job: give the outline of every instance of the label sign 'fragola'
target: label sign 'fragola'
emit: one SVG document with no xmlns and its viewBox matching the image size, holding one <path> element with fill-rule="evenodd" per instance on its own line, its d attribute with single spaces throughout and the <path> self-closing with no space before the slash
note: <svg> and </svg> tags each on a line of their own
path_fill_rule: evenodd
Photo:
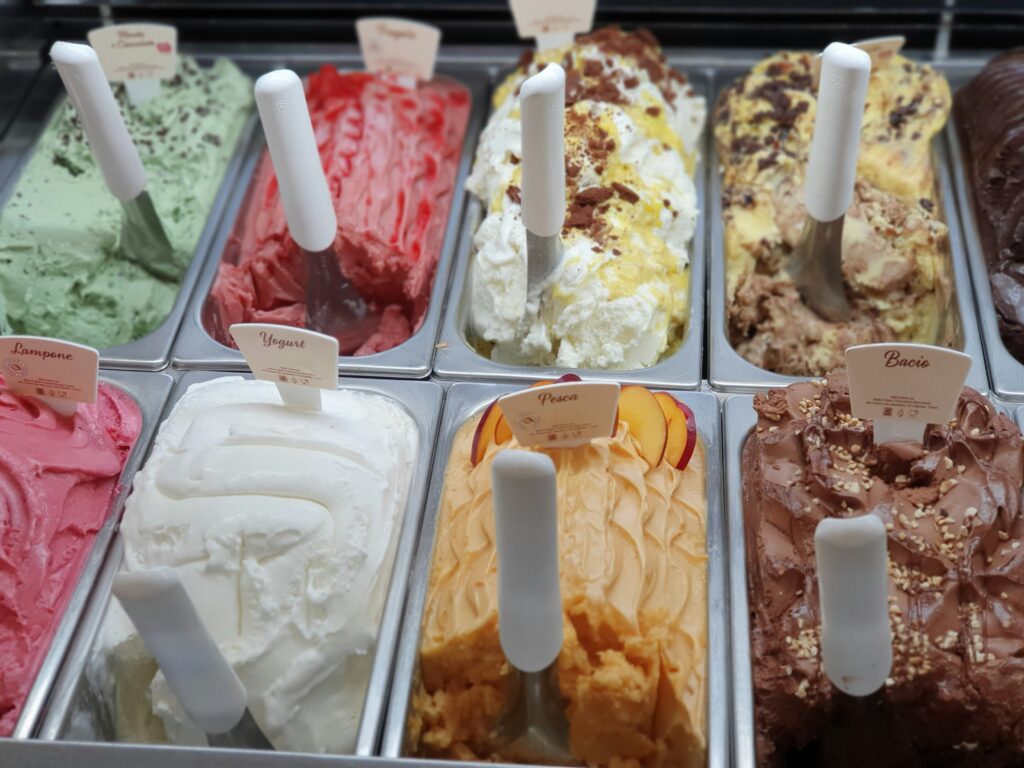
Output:
<svg viewBox="0 0 1024 768">
<path fill-rule="evenodd" d="M 96 349 L 71 342 L 35 336 L 0 336 L 0 370 L 9 389 L 17 393 L 37 397 L 52 403 L 93 403 L 97 398 L 99 354 Z"/>
<path fill-rule="evenodd" d="M 142 23 L 105 26 L 91 30 L 87 35 L 89 43 L 96 52 L 109 82 L 124 82 L 132 80 L 166 80 L 175 77 L 177 66 L 177 29 L 170 25 Z"/>
<path fill-rule="evenodd" d="M 571 447 L 584 444 L 595 438 L 608 437 L 614 433 L 620 388 L 615 382 L 566 382 L 531 388 L 503 396 L 498 403 L 520 446 Z"/>
<path fill-rule="evenodd" d="M 366 69 L 374 73 L 389 73 L 428 82 L 432 77 L 441 37 L 439 28 L 427 24 L 389 17 L 369 17 L 356 20 L 356 30 Z"/>
</svg>

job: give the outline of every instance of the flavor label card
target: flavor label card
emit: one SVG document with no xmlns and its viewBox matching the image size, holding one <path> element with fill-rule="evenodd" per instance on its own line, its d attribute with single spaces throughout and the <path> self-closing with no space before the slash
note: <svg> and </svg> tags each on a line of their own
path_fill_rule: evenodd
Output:
<svg viewBox="0 0 1024 768">
<path fill-rule="evenodd" d="M 972 362 L 970 355 L 945 348 L 919 344 L 873 344 L 850 347 L 846 353 L 852 413 L 856 418 L 897 420 L 936 424 L 945 422 L 952 418 Z"/>
<path fill-rule="evenodd" d="M 105 26 L 90 31 L 87 36 L 89 43 L 95 50 L 109 82 L 123 82 L 133 80 L 153 80 L 170 79 L 175 76 L 177 63 L 177 29 L 169 25 L 143 23 Z"/>
<path fill-rule="evenodd" d="M 256 378 L 274 382 L 279 385 L 286 385 L 333 390 L 337 388 L 337 370 L 338 342 L 336 338 L 304 329 L 277 325 L 252 323 L 231 325 L 229 331 Z"/>
<path fill-rule="evenodd" d="M 356 20 L 356 30 L 366 69 L 374 73 L 390 73 L 426 81 L 432 78 L 441 36 L 440 29 L 427 24 L 389 17 L 369 17 Z"/>
<path fill-rule="evenodd" d="M 0 336 L 0 370 L 9 389 L 19 394 L 34 396 L 54 403 L 94 403 L 97 396 L 99 353 L 93 348 L 69 342 L 35 336 Z"/>
<path fill-rule="evenodd" d="M 872 71 L 884 65 L 886 61 L 901 50 L 905 43 L 905 36 L 888 36 L 866 39 L 850 44 L 868 53 L 871 60 Z M 822 54 L 819 53 L 813 61 L 812 68 L 813 81 L 816 88 L 819 81 Z"/>
<path fill-rule="evenodd" d="M 620 388 L 615 382 L 570 382 L 531 388 L 503 396 L 498 403 L 517 441 L 524 446 L 569 447 L 582 445 L 595 438 L 611 436 L 615 427 Z"/>
<path fill-rule="evenodd" d="M 548 0 L 510 0 L 511 9 L 519 37 L 540 39 L 554 35 L 571 43 L 573 34 L 589 32 L 592 28 L 596 4 L 596 0 L 559 0 L 555 2 Z M 539 45 L 542 49 L 547 46 Z"/>
</svg>

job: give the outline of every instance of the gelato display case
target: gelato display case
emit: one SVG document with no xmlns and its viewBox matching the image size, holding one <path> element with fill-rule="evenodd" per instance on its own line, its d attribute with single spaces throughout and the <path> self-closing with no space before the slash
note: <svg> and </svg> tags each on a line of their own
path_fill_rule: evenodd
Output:
<svg viewBox="0 0 1024 768">
<path fill-rule="evenodd" d="M 493 459 L 512 446 L 549 456 L 553 469 L 562 644 L 539 689 L 564 743 L 556 763 L 648 768 L 870 764 L 1008 766 L 1022 764 L 1024 498 L 1024 271 L 1024 109 L 1023 6 L 991 0 L 903 0 L 854 8 L 839 0 L 597 1 L 592 24 L 555 43 L 520 36 L 507 0 L 389 1 L 283 0 L 0 0 L 0 335 L 52 336 L 98 348 L 102 398 L 76 423 L 9 392 L 10 360 L 0 360 L 0 767 L 313 768 L 542 764 L 510 747 L 503 726 L 532 671 L 517 675 L 502 638 Z M 296 406 L 295 371 L 246 361 L 228 328 L 239 322 L 314 329 L 313 251 L 292 237 L 296 210 L 273 165 L 253 91 L 258 78 L 278 68 L 298 73 L 333 215 L 337 287 L 370 315 L 356 344 L 322 362 L 339 388 L 321 393 L 322 411 Z M 177 68 L 155 97 L 137 101 L 139 83 L 111 89 L 175 256 L 173 276 L 127 256 L 123 215 L 48 51 L 108 24 L 172 24 L 177 30 Z M 886 686 L 862 701 L 840 695 L 823 670 L 813 536 L 817 521 L 870 513 L 887 523 L 894 665 Z M 805 186 L 819 105 L 816 54 L 834 42 L 862 42 L 872 58 L 848 204 L 835 261 L 851 315 L 828 321 L 790 274 L 809 216 Z M 126 571 L 172 569 L 244 692 L 246 718 L 277 751 L 248 740 L 225 749 L 195 724 L 114 594 Z M 852 416 L 844 350 L 871 341 L 947 346 L 972 357 L 954 420 L 928 426 L 924 441 L 872 445 L 873 426 Z M 497 397 L 578 381 L 619 387 L 611 432 L 572 445 L 573 417 L 547 445 L 519 441 Z M 366 70 L 356 23 L 369 15 L 433 24 L 442 36 L 428 77 Z M 525 170 L 547 145 L 522 125 L 532 86 L 558 68 L 565 82 L 554 101 L 562 153 L 544 169 L 557 184 L 550 231 L 539 230 Z M 69 487 L 55 524 L 39 513 L 61 481 Z"/>
</svg>

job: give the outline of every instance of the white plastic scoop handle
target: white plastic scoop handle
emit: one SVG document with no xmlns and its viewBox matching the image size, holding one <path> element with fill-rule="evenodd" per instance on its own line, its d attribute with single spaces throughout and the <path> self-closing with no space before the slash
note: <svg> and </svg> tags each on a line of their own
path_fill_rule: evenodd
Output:
<svg viewBox="0 0 1024 768">
<path fill-rule="evenodd" d="M 830 222 L 844 215 L 852 202 L 864 107 L 871 67 L 870 56 L 864 51 L 844 43 L 832 43 L 825 50 L 823 56 L 815 122 L 805 181 L 805 204 L 810 215 L 817 221 Z"/>
<path fill-rule="evenodd" d="M 50 54 L 85 133 L 93 155 L 101 170 L 108 189 L 120 202 L 127 202 L 139 196 L 146 185 L 146 176 L 136 148 L 125 125 L 117 103 L 95 51 L 88 45 L 57 42 L 51 47 Z"/>
<path fill-rule="evenodd" d="M 255 99 L 278 183 L 279 191 L 291 236 L 302 249 L 314 253 L 323 251 L 333 244 L 337 229 L 337 222 L 332 200 L 321 163 L 301 79 L 292 70 L 277 70 L 261 76 L 255 84 Z"/>
<path fill-rule="evenodd" d="M 825 672 L 837 689 L 851 696 L 868 696 L 883 686 L 893 664 L 887 593 L 887 549 L 885 528 L 880 519 L 871 514 L 855 518 L 822 520 L 815 531 L 815 543 L 821 617 L 822 655 Z"/>
<path fill-rule="evenodd" d="M 557 532 L 556 481 L 554 464 L 546 454 L 505 449 L 495 457 L 492 466 L 492 479 L 498 559 L 499 632 L 502 649 L 510 663 L 522 672 L 541 672 L 557 659 L 563 644 L 562 608 L 560 591 Z"/>
<path fill-rule="evenodd" d="M 154 569 L 121 573 L 115 578 L 113 590 L 163 673 L 169 685 L 191 720 L 206 733 L 225 733 L 238 724 L 246 710 L 246 691 L 231 666 L 223 656 L 195 608 L 175 571 L 167 566 Z"/>
<path fill-rule="evenodd" d="M 536 236 L 549 237 L 560 234 L 565 216 L 564 111 L 565 97 L 565 72 L 558 64 L 548 64 L 545 69 L 525 81 L 520 92 L 522 143 L 522 215 L 525 228 Z"/>
</svg>

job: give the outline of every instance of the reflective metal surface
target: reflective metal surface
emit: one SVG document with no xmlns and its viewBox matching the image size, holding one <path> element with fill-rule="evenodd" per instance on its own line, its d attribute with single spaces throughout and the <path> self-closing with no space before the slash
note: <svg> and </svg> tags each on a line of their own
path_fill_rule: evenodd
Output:
<svg viewBox="0 0 1024 768">
<path fill-rule="evenodd" d="M 411 415 L 419 432 L 417 462 L 410 468 L 411 484 L 394 555 L 390 583 L 379 629 L 371 674 L 364 702 L 356 746 L 356 755 L 367 756 L 375 753 L 383 722 L 396 645 L 402 619 L 410 566 L 417 538 L 444 393 L 442 387 L 432 382 L 393 380 L 360 379 L 342 381 L 343 388 L 380 394 L 394 399 Z M 117 535 L 55 685 L 52 699 L 38 733 L 41 739 L 83 738 L 109 741 L 115 737 L 110 726 L 109 704 L 88 680 L 87 667 L 95 652 L 93 648 L 107 612 L 113 579 L 120 568 L 123 556 L 123 540 Z M 193 371 L 181 375 L 168 402 L 167 414 L 191 384 L 234 374 L 221 372 Z"/>
<path fill-rule="evenodd" d="M 492 72 L 484 59 L 448 58 L 442 55 L 437 66 L 437 73 L 459 81 L 470 90 L 472 102 L 443 243 L 433 284 L 433 292 L 422 326 L 408 340 L 390 350 L 359 357 L 338 357 L 339 371 L 348 375 L 426 378 L 430 373 L 441 315 L 447 291 L 466 195 L 463 189 L 485 112 Z M 213 320 L 208 297 L 237 218 L 243 208 L 250 181 L 265 146 L 262 131 L 257 128 L 246 152 L 244 168 L 231 193 L 221 225 L 212 241 L 194 296 L 188 308 L 172 357 L 174 366 L 189 369 L 246 370 L 247 366 L 239 352 L 218 342 L 207 331 Z M 362 64 L 353 46 L 344 46 L 337 52 L 296 52 L 285 49 L 275 55 L 243 59 L 247 66 L 263 72 L 276 68 L 290 68 L 302 74 L 329 62 L 341 68 L 361 68 Z"/>
<path fill-rule="evenodd" d="M 421 622 L 425 605 L 446 467 L 455 436 L 462 424 L 500 395 L 519 389 L 515 384 L 454 383 L 448 389 L 419 544 L 411 573 L 411 585 L 405 612 L 406 617 L 397 651 L 391 698 L 380 752 L 384 757 L 396 758 L 404 755 L 406 728 L 411 696 L 417 680 Z M 729 727 L 728 642 L 725 530 L 721 498 L 721 444 L 719 400 L 711 393 L 671 391 L 673 395 L 692 409 L 696 417 L 698 433 L 706 449 L 707 461 L 706 491 L 707 495 L 708 607 L 708 765 L 714 768 L 725 768 L 729 763 Z"/>
<path fill-rule="evenodd" d="M 34 733 L 43 713 L 63 660 L 102 566 L 121 516 L 135 474 L 148 450 L 174 380 L 170 374 L 162 373 L 100 371 L 100 380 L 121 388 L 136 401 L 142 414 L 142 428 L 122 471 L 119 491 L 112 503 L 108 517 L 96 535 L 78 578 L 76 586 L 64 611 L 48 652 L 27 698 L 20 717 L 12 734 L 14 738 L 28 738 Z M 4 765 L 4 747 L 0 743 L 0 765 Z"/>
<path fill-rule="evenodd" d="M 711 260 L 708 303 L 708 333 L 709 383 L 713 389 L 725 392 L 753 392 L 771 387 L 781 387 L 808 377 L 795 377 L 777 374 L 758 367 L 748 362 L 732 348 L 728 333 L 725 256 L 721 198 L 721 177 L 717 155 L 712 141 L 710 166 L 712 170 L 709 183 Z M 989 390 L 984 354 L 978 331 L 976 314 L 954 195 L 945 143 L 938 137 L 933 145 L 939 201 L 949 232 L 949 253 L 948 270 L 953 296 L 947 321 L 954 347 L 971 355 L 974 361 L 966 384 L 984 393 Z M 743 75 L 756 61 L 743 59 L 730 66 L 716 68 L 714 76 L 712 104 L 733 80 Z"/>
<path fill-rule="evenodd" d="M 736 768 L 757 768 L 755 728 L 746 567 L 746 552 L 742 497 L 742 475 L 741 454 L 744 443 L 756 424 L 756 415 L 752 405 L 753 398 L 748 395 L 734 395 L 726 399 L 723 410 L 723 420 L 725 464 L 725 506 L 728 536 L 730 622 L 731 649 L 732 725 L 731 739 L 733 764 Z"/>
<path fill-rule="evenodd" d="M 241 165 L 243 149 L 247 144 L 256 118 L 253 114 L 244 125 L 233 154 L 226 167 L 220 185 L 195 248 L 193 258 L 182 279 L 174 302 L 166 318 L 150 333 L 128 343 L 100 350 L 100 363 L 102 367 L 135 370 L 160 370 L 168 364 L 173 343 L 208 248 Z M 53 116 L 64 103 L 64 91 L 56 71 L 47 62 L 34 84 L 31 95 L 18 114 L 5 141 L 19 147 L 16 166 L 0 189 L 0 212 L 14 191 L 20 174 L 34 153 L 36 143 Z M 209 66 L 217 58 L 217 54 L 197 54 L 196 58 L 202 66 Z M 254 74 L 243 66 L 248 75 Z"/>
<path fill-rule="evenodd" d="M 689 316 L 684 336 L 677 349 L 650 368 L 625 371 L 602 371 L 590 369 L 570 369 L 551 366 L 520 366 L 497 363 L 478 353 L 471 343 L 469 303 L 473 235 L 483 218 L 482 208 L 478 200 L 471 198 L 463 221 L 449 302 L 443 319 L 434 370 L 438 377 L 451 380 L 531 381 L 541 379 L 554 379 L 571 370 L 588 380 L 608 380 L 681 389 L 697 389 L 701 384 L 704 325 L 706 212 L 708 202 L 705 192 L 706 169 L 709 147 L 709 133 L 706 129 L 699 143 L 701 155 L 694 174 L 699 210 L 694 237 L 690 249 L 690 301 Z M 708 97 L 711 73 L 699 60 L 687 59 L 681 61 L 666 50 L 671 64 L 685 73 L 696 93 Z M 505 69 L 511 69 L 515 62 L 515 55 L 505 62 Z"/>
<path fill-rule="evenodd" d="M 1000 397 L 1011 400 L 1024 401 L 1024 363 L 1016 359 L 1007 349 L 1001 338 L 990 285 L 986 258 L 979 235 L 965 160 L 955 127 L 951 122 L 946 126 L 945 137 L 949 146 L 953 183 L 962 223 L 962 236 L 971 274 L 981 336 L 987 356 L 993 392 Z M 967 71 L 958 72 L 950 75 L 951 85 L 955 90 L 967 83 L 981 67 L 974 67 Z"/>
</svg>

